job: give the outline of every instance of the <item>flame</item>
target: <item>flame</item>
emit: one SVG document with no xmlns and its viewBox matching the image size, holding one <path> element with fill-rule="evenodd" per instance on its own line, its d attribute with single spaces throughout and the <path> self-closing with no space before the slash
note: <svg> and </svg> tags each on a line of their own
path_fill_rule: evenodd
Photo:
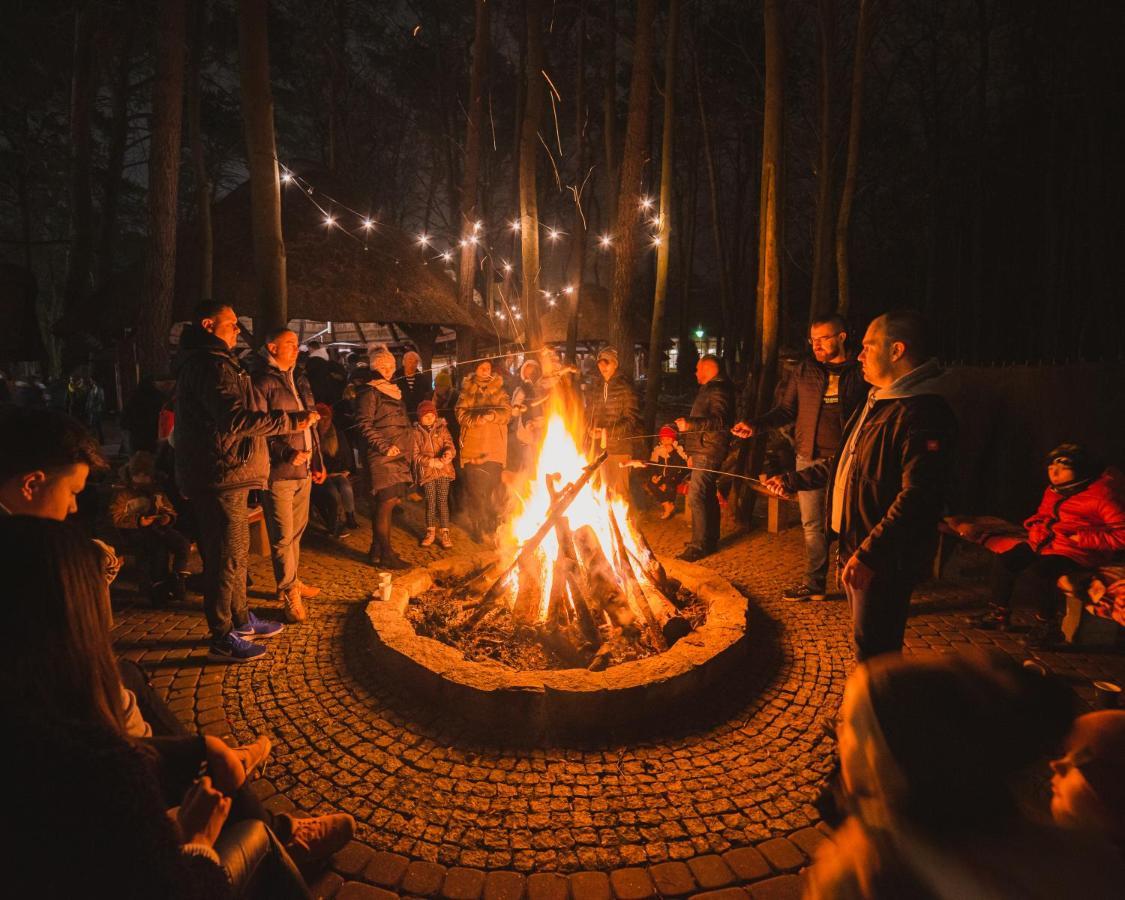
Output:
<svg viewBox="0 0 1125 900">
<path fill-rule="evenodd" d="M 579 479 L 592 460 L 581 447 L 583 428 L 580 414 L 568 414 L 556 397 L 551 398 L 533 472 L 526 486 L 520 493 L 520 510 L 510 522 L 510 533 L 504 542 L 517 549 L 533 536 L 547 517 L 552 501 L 548 480 L 554 477 L 554 489 L 559 491 Z M 628 499 L 609 492 L 603 479 L 595 475 L 571 502 L 565 515 L 573 532 L 588 524 L 592 528 L 607 559 L 615 569 L 620 587 L 624 587 L 619 569 L 629 562 L 618 558 L 610 516 L 618 523 L 627 553 L 640 560 L 644 555 L 632 531 Z M 537 621 L 544 622 L 547 618 L 556 561 L 560 551 L 557 533 L 552 529 L 543 539 L 536 553 L 540 590 Z M 520 573 L 516 569 L 508 584 L 508 602 L 514 605 L 520 584 Z M 568 584 L 565 593 L 567 605 L 572 613 L 576 601 Z M 647 582 L 643 569 L 634 571 L 635 577 Z"/>
</svg>

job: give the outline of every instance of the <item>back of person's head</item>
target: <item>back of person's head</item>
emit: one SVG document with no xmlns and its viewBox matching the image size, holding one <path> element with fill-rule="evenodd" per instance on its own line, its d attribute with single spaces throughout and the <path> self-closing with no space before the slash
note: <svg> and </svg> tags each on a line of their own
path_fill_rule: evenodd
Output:
<svg viewBox="0 0 1125 900">
<path fill-rule="evenodd" d="M 1076 480 L 1085 481 L 1096 477 L 1103 471 L 1104 463 L 1084 445 L 1076 442 L 1064 442 L 1052 449 L 1047 455 L 1044 462 L 1049 466 L 1052 462 L 1062 459 L 1068 460 L 1068 465 L 1073 472 Z"/>
<path fill-rule="evenodd" d="M 1057 679 L 1023 668 L 1008 656 L 978 652 L 950 653 L 938 658 L 919 660 L 889 654 L 871 659 L 861 667 L 878 735 L 886 749 L 882 781 L 896 786 L 888 802 L 896 812 L 926 828 L 981 827 L 1012 814 L 1010 776 L 1059 745 L 1074 718 L 1075 704 L 1074 692 Z M 893 767 L 899 777 L 890 777 L 885 769 Z"/>
<path fill-rule="evenodd" d="M 156 476 L 156 457 L 148 451 L 136 451 L 130 458 L 125 467 L 125 476 L 131 483 L 140 480 L 154 480 Z"/>
<path fill-rule="evenodd" d="M 95 470 L 105 469 L 107 465 L 97 442 L 81 423 L 65 413 L 48 409 L 5 406 L 0 408 L 0 432 L 5 438 L 0 443 L 0 484 L 34 471 L 48 472 L 82 463 Z"/>
<path fill-rule="evenodd" d="M 1060 824 L 1098 831 L 1125 851 L 1125 710 L 1103 710 L 1082 715 L 1076 719 L 1065 743 L 1065 755 L 1051 764 L 1055 776 L 1052 780 L 1052 815 Z M 1080 775 L 1076 782 L 1074 769 Z"/>
<path fill-rule="evenodd" d="M 890 342 L 902 342 L 905 347 L 904 357 L 916 363 L 925 362 L 932 354 L 932 350 L 927 323 L 921 313 L 912 309 L 897 309 L 885 313 L 882 317 L 885 334 Z"/>
<path fill-rule="evenodd" d="M 224 309 L 231 308 L 230 303 L 223 301 L 212 299 L 206 299 L 198 302 L 194 308 L 192 314 L 192 323 L 196 325 L 201 325 L 205 319 L 213 319 Z"/>
<path fill-rule="evenodd" d="M 0 518 L 0 565 L 5 573 L 5 627 L 0 630 L 0 677 L 6 702 L 52 722 L 69 721 L 102 725 L 121 731 L 120 679 L 110 644 L 111 617 L 108 592 L 94 544 L 75 525 L 43 519 L 19 516 Z"/>
</svg>

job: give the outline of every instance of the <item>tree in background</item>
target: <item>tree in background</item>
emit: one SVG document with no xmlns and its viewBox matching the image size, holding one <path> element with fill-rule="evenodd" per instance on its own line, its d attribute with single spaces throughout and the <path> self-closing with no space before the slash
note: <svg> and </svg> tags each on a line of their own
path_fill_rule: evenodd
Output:
<svg viewBox="0 0 1125 900">
<path fill-rule="evenodd" d="M 545 63 L 542 33 L 542 13 L 540 0 L 526 0 L 526 43 L 524 109 L 520 133 L 519 156 L 519 213 L 522 285 L 522 300 L 528 345 L 535 350 L 543 344 L 539 314 L 541 268 L 540 264 L 537 159 L 539 140 L 538 133 L 545 93 L 544 78 Z"/>
<path fill-rule="evenodd" d="M 481 124 L 483 112 L 483 96 L 489 45 L 489 8 L 486 0 L 475 0 L 475 24 L 467 115 L 463 176 L 460 198 L 460 233 L 459 300 L 463 308 L 470 309 L 472 305 L 477 262 L 478 234 L 478 195 L 481 165 Z M 471 351 L 471 329 L 464 329 L 458 333 L 458 350 L 462 359 L 468 359 Z"/>
</svg>

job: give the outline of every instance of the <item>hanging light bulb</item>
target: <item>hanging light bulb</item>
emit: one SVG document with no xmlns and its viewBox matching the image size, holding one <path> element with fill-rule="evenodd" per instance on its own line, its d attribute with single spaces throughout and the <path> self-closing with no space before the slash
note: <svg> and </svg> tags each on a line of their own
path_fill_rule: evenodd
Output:
<svg viewBox="0 0 1125 900">
<path fill-rule="evenodd" d="M 520 224 L 518 220 L 515 220 L 510 223 L 510 229 L 514 232 L 520 232 Z"/>
<path fill-rule="evenodd" d="M 640 208 L 646 210 L 650 209 L 653 205 L 654 201 L 651 197 L 645 197 L 641 199 Z"/>
<path fill-rule="evenodd" d="M 565 287 L 563 292 L 569 295 L 569 294 L 573 294 L 574 291 L 574 287 L 569 285 Z"/>
<path fill-rule="evenodd" d="M 601 237 L 599 242 L 601 247 L 604 249 L 608 249 L 612 244 L 612 240 L 610 234 L 603 234 Z"/>
<path fill-rule="evenodd" d="M 326 214 L 324 221 L 324 225 L 327 227 L 331 227 L 335 225 L 335 218 L 330 214 Z"/>
<path fill-rule="evenodd" d="M 446 251 L 441 254 L 441 258 L 445 261 L 448 262 L 452 260 L 452 254 L 450 251 Z"/>
<path fill-rule="evenodd" d="M 292 175 L 287 171 L 281 174 L 280 181 L 287 184 L 292 180 Z"/>
<path fill-rule="evenodd" d="M 424 246 L 428 246 L 430 242 L 430 238 L 427 234 L 423 233 L 418 236 L 418 241 L 419 245 Z"/>
<path fill-rule="evenodd" d="M 375 223 L 372 219 L 368 217 L 363 220 L 363 225 L 364 229 L 369 230 L 373 228 Z"/>
</svg>

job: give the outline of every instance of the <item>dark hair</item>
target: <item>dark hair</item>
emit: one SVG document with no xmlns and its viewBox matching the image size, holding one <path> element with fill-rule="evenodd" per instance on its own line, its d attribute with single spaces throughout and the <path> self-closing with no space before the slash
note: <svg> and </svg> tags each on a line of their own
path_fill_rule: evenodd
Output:
<svg viewBox="0 0 1125 900">
<path fill-rule="evenodd" d="M 95 470 L 108 468 L 96 441 L 83 425 L 69 415 L 55 410 L 4 406 L 0 410 L 0 433 L 5 437 L 0 443 L 0 482 L 31 472 L 85 463 Z"/>
<path fill-rule="evenodd" d="M 208 299 L 198 302 L 193 310 L 192 317 L 192 322 L 197 325 L 201 325 L 204 319 L 213 319 L 221 310 L 229 308 L 233 310 L 230 303 L 212 299 Z"/>
<path fill-rule="evenodd" d="M 279 337 L 286 333 L 295 333 L 290 328 L 283 326 L 272 328 L 265 333 L 264 340 L 264 344 L 275 343 Z"/>
<path fill-rule="evenodd" d="M 1103 463 L 1083 445 L 1075 442 L 1063 442 L 1048 453 L 1044 461 L 1044 465 L 1049 465 L 1055 459 L 1059 457 L 1066 457 L 1070 459 L 1070 468 L 1075 472 L 1076 480 L 1083 481 L 1099 476 L 1104 468 Z"/>
<path fill-rule="evenodd" d="M 819 325 L 830 325 L 838 332 L 847 332 L 847 324 L 845 320 L 841 315 L 834 313 L 830 313 L 814 317 L 810 322 L 810 328 Z"/>
<path fill-rule="evenodd" d="M 19 516 L 0 518 L 0 562 L 6 573 L 6 622 L 0 638 L 0 676 L 8 702 L 17 702 L 49 721 L 68 720 L 105 725 L 123 734 L 120 675 L 111 649 L 109 596 L 96 547 L 76 526 L 66 522 Z"/>
<path fill-rule="evenodd" d="M 918 311 L 911 309 L 897 309 L 883 314 L 884 330 L 890 341 L 903 343 L 906 348 L 906 356 L 915 361 L 927 360 L 931 355 L 929 332 L 925 319 Z"/>
</svg>

